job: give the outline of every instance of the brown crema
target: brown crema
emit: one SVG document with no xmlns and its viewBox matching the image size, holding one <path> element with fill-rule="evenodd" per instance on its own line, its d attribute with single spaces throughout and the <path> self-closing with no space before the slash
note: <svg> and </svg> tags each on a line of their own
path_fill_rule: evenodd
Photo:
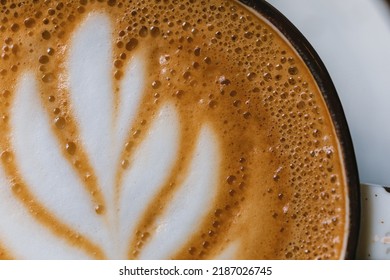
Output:
<svg viewBox="0 0 390 280">
<path fill-rule="evenodd" d="M 171 256 L 176 259 L 208 259 L 216 256 L 233 241 L 238 241 L 239 247 L 236 257 L 242 259 L 339 259 L 345 246 L 346 210 L 346 182 L 336 134 L 324 101 L 316 83 L 303 61 L 287 41 L 269 23 L 235 1 L 209 0 L 155 0 L 123 1 L 119 0 L 9 1 L 1 0 L 0 13 L 1 56 L 0 61 L 0 143 L 1 163 L 14 194 L 30 212 L 33 218 L 58 237 L 81 249 L 93 258 L 102 259 L 106 257 L 102 249 L 78 233 L 45 208 L 44 204 L 36 200 L 18 171 L 18 164 L 13 158 L 13 147 L 10 137 L 11 106 L 17 81 L 25 71 L 32 71 L 36 77 L 42 102 L 52 120 L 51 127 L 64 156 L 84 183 L 96 208 L 96 214 L 104 218 L 106 205 L 95 173 L 80 138 L 78 126 L 70 105 L 69 91 L 59 79 L 67 74 L 66 63 L 68 49 L 73 33 L 90 12 L 101 12 L 111 17 L 113 32 L 112 77 L 116 103 L 120 101 L 118 91 L 124 68 L 139 50 L 147 54 L 146 87 L 118 167 L 116 187 L 119 197 L 123 172 L 137 160 L 131 156 L 145 136 L 156 115 L 164 104 L 173 103 L 180 117 L 179 155 L 168 176 L 139 222 L 133 240 L 129 236 L 128 259 L 137 258 L 147 237 L 153 235 L 156 221 L 184 180 L 191 162 L 201 126 L 208 123 L 214 129 L 222 157 L 216 200 L 209 213 L 185 244 Z M 13 254 L 0 239 L 0 258 L 12 258 Z"/>
</svg>

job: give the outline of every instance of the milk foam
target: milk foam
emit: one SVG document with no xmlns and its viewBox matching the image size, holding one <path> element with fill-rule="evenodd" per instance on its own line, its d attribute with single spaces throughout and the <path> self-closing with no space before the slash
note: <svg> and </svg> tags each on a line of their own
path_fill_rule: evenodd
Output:
<svg viewBox="0 0 390 280">
<path fill-rule="evenodd" d="M 35 77 L 27 72 L 19 79 L 12 107 L 11 125 L 14 160 L 20 168 L 20 174 L 30 188 L 33 195 L 53 215 L 75 231 L 103 249 L 105 256 L 109 258 L 127 258 L 130 249 L 128 244 L 134 237 L 137 224 L 169 173 L 177 156 L 180 127 L 175 107 L 166 103 L 155 117 L 143 141 L 137 148 L 129 162 L 129 166 L 124 172 L 122 183 L 119 187 L 119 201 L 116 197 L 116 177 L 123 150 L 143 93 L 145 71 L 143 52 L 137 52 L 127 65 L 125 75 L 121 83 L 118 106 L 115 106 L 112 82 L 111 28 L 109 19 L 102 14 L 95 13 L 89 15 L 72 39 L 67 64 L 69 75 L 62 83 L 69 87 L 71 107 L 78 124 L 82 146 L 87 152 L 103 194 L 106 212 L 102 215 L 98 215 L 83 182 L 63 155 L 64 151 L 53 132 L 52 120 L 41 102 Z M 214 188 L 218 175 L 220 151 L 211 125 L 205 124 L 200 134 L 187 177 L 174 196 L 169 206 L 156 223 L 156 231 L 141 253 L 140 258 L 168 258 L 184 244 L 209 210 L 216 192 Z M 12 195 L 9 187 L 0 189 L 2 216 L 0 224 L 0 237 L 6 241 L 7 247 L 19 258 L 86 258 L 90 257 L 51 233 L 49 229 L 36 222 L 28 211 Z M 5 176 L 1 171 L 0 181 L 3 186 L 8 185 Z"/>
<path fill-rule="evenodd" d="M 264 18 L 234 0 L 174 1 L 94 1 L 63 0 L 59 1 L 28 2 L 20 6 L 2 1 L 0 33 L 4 34 L 0 57 L 0 161 L 1 205 L 8 216 L 0 221 L 0 259 L 27 258 L 146 258 L 200 259 L 223 258 L 256 259 L 314 258 L 331 259 L 342 257 L 347 219 L 347 185 L 337 136 L 325 102 L 313 76 L 291 44 Z"/>
</svg>

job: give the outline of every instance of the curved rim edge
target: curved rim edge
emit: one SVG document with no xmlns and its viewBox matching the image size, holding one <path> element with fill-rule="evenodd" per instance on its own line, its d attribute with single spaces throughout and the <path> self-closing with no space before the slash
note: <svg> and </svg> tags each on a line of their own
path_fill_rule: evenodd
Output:
<svg viewBox="0 0 390 280">
<path fill-rule="evenodd" d="M 344 259 L 355 259 L 359 235 L 360 223 L 360 184 L 356 159 L 350 132 L 341 102 L 338 96 L 336 89 L 326 68 L 320 57 L 309 42 L 304 36 L 285 16 L 269 3 L 263 0 L 240 0 L 238 1 L 254 9 L 264 17 L 281 32 L 297 51 L 313 75 L 322 94 L 325 101 L 338 137 L 340 147 L 344 162 L 347 185 L 349 208 L 349 227 L 346 247 Z"/>
</svg>

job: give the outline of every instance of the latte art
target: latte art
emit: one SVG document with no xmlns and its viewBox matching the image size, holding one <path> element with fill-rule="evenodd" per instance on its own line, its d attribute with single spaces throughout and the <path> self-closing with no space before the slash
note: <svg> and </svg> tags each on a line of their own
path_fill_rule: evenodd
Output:
<svg viewBox="0 0 390 280">
<path fill-rule="evenodd" d="M 230 258 L 249 259 L 310 258 L 331 259 L 343 257 L 347 219 L 346 183 L 336 135 L 324 101 L 315 81 L 299 56 L 285 39 L 265 20 L 235 1 L 207 0 L 174 1 L 164 0 L 127 1 L 34 1 L 17 4 L 2 4 L 0 32 L 4 38 L 0 63 L 0 155 L 0 258 L 53 259 L 197 259 Z"/>
</svg>

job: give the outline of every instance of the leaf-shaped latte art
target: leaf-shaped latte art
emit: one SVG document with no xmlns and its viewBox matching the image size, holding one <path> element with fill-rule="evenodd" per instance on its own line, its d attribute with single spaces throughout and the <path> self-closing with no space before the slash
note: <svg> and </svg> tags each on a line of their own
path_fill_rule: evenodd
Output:
<svg viewBox="0 0 390 280">
<path fill-rule="evenodd" d="M 190 167 L 190 171 L 186 179 L 181 187 L 172 200 L 166 212 L 157 223 L 156 234 L 150 238 L 150 242 L 146 245 L 140 256 L 142 258 L 169 258 L 171 253 L 178 244 L 180 245 L 185 242 L 187 238 L 191 233 L 196 231 L 197 227 L 201 222 L 201 218 L 212 204 L 216 190 L 212 188 L 217 184 L 216 168 L 219 164 L 219 151 L 209 127 L 205 127 L 201 132 L 200 136 L 193 160 Z"/>
<path fill-rule="evenodd" d="M 326 104 L 312 75 L 292 46 L 268 21 L 234 0 L 174 1 L 89 1 L 68 0 L 64 1 L 24 1 L 22 6 L 6 0 L 0 3 L 0 33 L 2 37 L 0 52 L 0 258 L 13 259 L 191 259 L 334 258 L 342 257 L 346 225 L 348 221 L 346 181 L 337 138 Z"/>
<path fill-rule="evenodd" d="M 104 226 L 102 219 L 95 215 L 94 206 L 91 202 L 88 194 L 83 187 L 83 183 L 74 173 L 73 169 L 63 157 L 59 148 L 56 140 L 50 128 L 50 121 L 48 120 L 38 96 L 36 83 L 33 75 L 26 75 L 21 78 L 14 103 L 12 118 L 12 134 L 15 153 L 15 161 L 17 162 L 21 175 L 29 187 L 33 195 L 38 201 L 42 202 L 47 210 L 52 213 L 60 220 L 79 233 L 85 235 L 94 243 L 98 243 L 105 244 L 109 236 L 104 236 L 105 232 L 98 230 Z M 81 221 L 88 221 L 88 223 L 81 223 Z"/>
<path fill-rule="evenodd" d="M 135 118 L 142 95 L 145 71 L 141 51 L 134 55 L 126 69 L 125 76 L 122 81 L 117 104 L 112 90 L 110 22 L 103 14 L 91 14 L 74 35 L 67 64 L 69 77 L 63 82 L 69 86 L 71 110 L 80 132 L 77 149 L 84 149 L 91 163 L 104 199 L 104 215 L 97 215 L 96 210 L 82 179 L 64 156 L 52 127 L 47 113 L 39 97 L 37 83 L 34 76 L 28 73 L 20 77 L 13 106 L 11 121 L 14 159 L 31 194 L 42 206 L 42 211 L 51 213 L 54 219 L 98 247 L 106 258 L 127 258 L 129 251 L 129 242 L 135 238 L 136 227 L 150 202 L 165 181 L 177 157 L 180 131 L 176 109 L 168 104 L 163 106 L 146 133 L 143 140 L 129 159 L 130 166 L 123 172 L 119 187 L 117 176 L 123 149 Z M 157 230 L 139 257 L 158 258 L 169 258 L 181 247 L 196 229 L 196 224 L 209 210 L 214 195 L 210 192 L 213 188 L 218 170 L 218 150 L 211 127 L 207 126 L 200 133 L 197 148 L 187 178 L 180 187 L 165 215 L 156 224 Z M 49 249 L 47 255 L 38 256 L 45 258 L 64 258 L 68 256 L 93 257 L 94 252 L 68 244 L 66 236 L 55 235 L 55 230 L 40 223 L 31 214 L 23 213 L 29 210 L 21 208 L 17 216 L 24 221 L 10 227 L 5 220 L 0 231 L 9 232 L 21 231 L 25 226 L 30 234 L 44 236 L 28 245 L 20 244 L 9 235 L 4 238 L 15 256 L 25 258 L 36 258 L 34 248 L 41 246 Z M 208 196 L 200 203 L 192 198 Z M 6 211 L 14 211 L 15 206 L 5 206 Z M 20 204 L 14 197 L 9 203 Z M 163 250 L 161 246 L 162 242 L 171 240 L 165 243 Z M 6 181 L 2 173 L 2 184 Z M 2 196 L 13 196 L 9 192 Z"/>
</svg>

